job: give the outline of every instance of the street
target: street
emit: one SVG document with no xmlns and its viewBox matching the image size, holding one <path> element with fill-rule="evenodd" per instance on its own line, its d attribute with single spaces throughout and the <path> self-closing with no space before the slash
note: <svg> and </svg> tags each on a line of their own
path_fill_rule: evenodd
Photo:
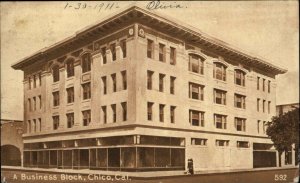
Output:
<svg viewBox="0 0 300 183">
<path fill-rule="evenodd" d="M 41 183 L 60 182 L 79 183 L 83 182 L 92 183 L 109 183 L 113 182 L 122 183 L 200 183 L 242 183 L 272 183 L 276 182 L 280 183 L 293 182 L 294 177 L 298 176 L 297 169 L 284 169 L 282 170 L 254 171 L 247 172 L 233 173 L 204 174 L 175 176 L 165 177 L 143 178 L 127 177 L 125 176 L 123 177 L 119 175 L 115 176 L 109 176 L 90 174 L 92 175 L 79 175 L 75 174 L 71 175 L 56 173 L 42 173 L 16 171 L 6 171 L 8 170 L 1 171 L 1 177 L 2 183 L 4 183 L 4 176 L 7 183 Z"/>
</svg>

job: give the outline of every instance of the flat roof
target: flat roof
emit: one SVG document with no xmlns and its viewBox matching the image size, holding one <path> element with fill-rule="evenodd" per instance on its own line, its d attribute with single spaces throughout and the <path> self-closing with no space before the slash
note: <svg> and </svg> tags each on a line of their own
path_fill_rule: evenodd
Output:
<svg viewBox="0 0 300 183">
<path fill-rule="evenodd" d="M 146 10 L 136 5 L 132 5 L 120 10 L 100 21 L 77 32 L 73 35 L 64 39 L 29 56 L 11 65 L 13 69 L 22 69 L 26 66 L 39 60 L 46 59 L 52 53 L 56 51 L 67 47 L 92 36 L 94 36 L 100 32 L 104 33 L 114 27 L 114 28 L 123 23 L 130 20 L 137 23 L 154 25 L 150 27 L 155 27 L 164 31 L 168 31 L 169 34 L 173 34 L 184 41 L 205 46 L 230 56 L 236 57 L 246 64 L 250 64 L 256 67 L 262 68 L 275 74 L 282 74 L 287 72 L 287 69 L 282 68 L 268 62 L 264 58 L 248 53 L 225 42 L 208 35 L 198 29 L 178 20 L 174 20 L 173 18 Z"/>
</svg>

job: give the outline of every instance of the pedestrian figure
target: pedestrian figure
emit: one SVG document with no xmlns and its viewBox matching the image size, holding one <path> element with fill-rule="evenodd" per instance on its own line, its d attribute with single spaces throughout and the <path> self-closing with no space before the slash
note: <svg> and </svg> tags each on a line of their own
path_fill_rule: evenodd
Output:
<svg viewBox="0 0 300 183">
<path fill-rule="evenodd" d="M 188 163 L 187 167 L 188 169 L 188 173 L 192 175 L 194 174 L 193 161 L 193 159 L 188 159 Z"/>
</svg>

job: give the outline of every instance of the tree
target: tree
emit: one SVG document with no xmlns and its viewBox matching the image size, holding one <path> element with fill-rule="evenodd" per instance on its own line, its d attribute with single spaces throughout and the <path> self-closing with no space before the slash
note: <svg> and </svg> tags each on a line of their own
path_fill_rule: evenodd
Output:
<svg viewBox="0 0 300 183">
<path fill-rule="evenodd" d="M 299 144 L 299 108 L 295 108 L 295 109 L 281 115 L 272 117 L 272 121 L 267 123 L 268 128 L 267 128 L 266 132 L 273 142 L 275 147 L 279 154 L 279 166 L 281 166 L 281 158 L 280 158 L 283 152 L 290 150 L 293 144 L 295 144 L 295 148 L 296 152 L 298 152 Z"/>
</svg>

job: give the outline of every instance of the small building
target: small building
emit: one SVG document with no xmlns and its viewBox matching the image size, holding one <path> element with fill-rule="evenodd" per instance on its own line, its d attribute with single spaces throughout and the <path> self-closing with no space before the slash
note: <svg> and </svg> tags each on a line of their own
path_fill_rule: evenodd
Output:
<svg viewBox="0 0 300 183">
<path fill-rule="evenodd" d="M 276 89 L 275 76 L 288 71 L 259 58 L 244 52 L 201 32 L 197 29 L 174 20 L 133 5 L 132 7 L 111 16 L 103 21 L 78 32 L 73 36 L 45 49 L 14 64 L 12 68 L 24 71 L 24 105 L 26 132 L 23 136 L 24 146 L 24 166 L 28 167 L 78 169 L 93 169 L 127 171 L 145 171 L 186 170 L 188 159 L 193 159 L 195 170 L 219 170 L 264 167 L 274 167 L 278 164 L 276 152 L 271 141 L 266 134 L 266 124 L 276 113 L 275 103 Z"/>
<path fill-rule="evenodd" d="M 1 119 L 1 165 L 8 166 L 21 166 L 22 162 L 23 146 L 23 142 L 22 135 L 24 131 L 23 127 L 24 125 L 23 121 L 17 120 L 15 120 Z"/>
</svg>

